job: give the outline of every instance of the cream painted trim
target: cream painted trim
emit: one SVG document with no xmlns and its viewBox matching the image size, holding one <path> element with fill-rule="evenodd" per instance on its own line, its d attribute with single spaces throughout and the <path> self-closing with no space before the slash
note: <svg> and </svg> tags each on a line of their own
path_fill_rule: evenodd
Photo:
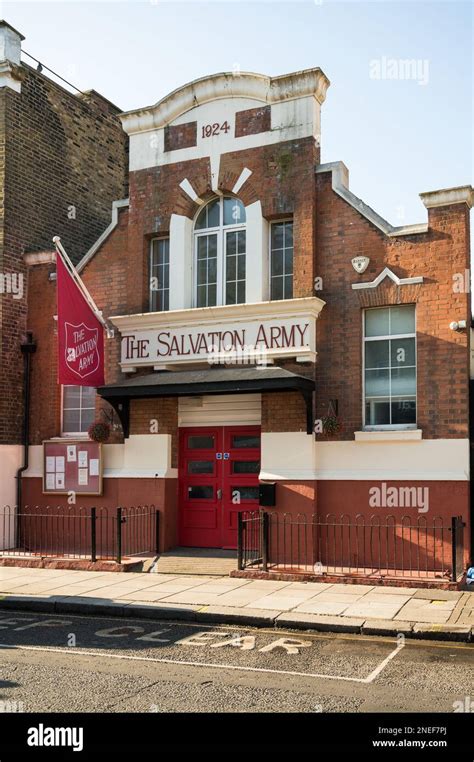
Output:
<svg viewBox="0 0 474 762">
<path fill-rule="evenodd" d="M 179 187 L 184 191 L 193 202 L 200 204 L 204 203 L 202 199 L 199 198 L 192 185 L 189 180 L 186 178 L 179 183 Z"/>
<path fill-rule="evenodd" d="M 262 432 L 261 439 L 261 470 L 259 478 L 263 480 L 316 480 L 316 462 L 314 437 L 303 432 Z"/>
<path fill-rule="evenodd" d="M 138 313 L 130 315 L 119 315 L 109 318 L 120 331 L 141 330 L 152 330 L 163 327 L 171 328 L 175 327 L 210 324 L 221 321 L 242 320 L 248 321 L 263 318 L 284 318 L 297 317 L 303 314 L 307 314 L 316 319 L 326 303 L 318 297 L 304 297 L 286 300 L 262 302 L 199 308 L 171 310 L 167 312 L 147 313 Z"/>
<path fill-rule="evenodd" d="M 8 61 L 0 61 L 0 89 L 6 87 L 18 93 L 21 93 L 21 80 L 17 66 L 13 65 Z"/>
<path fill-rule="evenodd" d="M 171 467 L 171 435 L 165 434 L 151 434 L 147 435 L 132 435 L 122 444 L 107 444 L 103 445 L 104 461 L 103 478 L 177 478 L 177 469 Z M 30 465 L 24 476 L 30 478 L 43 478 L 43 445 L 30 446 Z"/>
<path fill-rule="evenodd" d="M 420 198 L 427 209 L 455 204 L 466 203 L 470 209 L 474 204 L 474 189 L 469 185 L 461 186 L 433 191 L 419 194 Z"/>
<path fill-rule="evenodd" d="M 322 480 L 359 480 L 444 481 L 469 481 L 469 451 L 470 447 L 468 439 L 423 439 L 416 441 L 391 441 L 379 442 L 377 449 L 368 446 L 366 442 L 356 441 L 341 441 L 337 442 L 319 441 L 315 445 L 316 478 Z"/>
<path fill-rule="evenodd" d="M 17 499 L 16 490 L 16 478 L 17 470 L 23 465 L 23 446 L 15 444 L 13 445 L 0 445 L 0 508 L 7 506 L 11 507 L 16 506 Z M 0 519 L 0 550 L 1 548 L 1 534 L 2 528 Z"/>
<path fill-rule="evenodd" d="M 355 441 L 374 443 L 384 441 L 418 441 L 422 439 L 422 430 L 418 429 L 412 429 L 410 430 L 396 430 L 358 431 L 354 432 Z"/>
<path fill-rule="evenodd" d="M 115 228 L 118 223 L 119 210 L 129 206 L 129 199 L 113 200 L 112 207 L 112 219 L 109 225 L 100 236 L 80 261 L 76 268 L 77 272 L 81 272 Z"/>
<path fill-rule="evenodd" d="M 103 475 L 104 478 L 120 478 L 122 479 L 153 478 L 161 479 L 165 478 L 169 479 L 174 478 L 174 479 L 178 478 L 178 469 L 171 468 L 166 470 L 160 469 L 133 471 L 128 472 L 123 470 L 105 469 Z"/>
<path fill-rule="evenodd" d="M 170 310 L 159 313 L 145 313 L 154 316 L 161 316 L 161 324 L 167 324 L 167 315 L 174 314 L 175 310 L 191 309 L 193 288 L 192 278 L 193 274 L 193 222 L 186 216 L 173 213 L 170 219 L 169 252 L 170 265 L 169 274 L 169 302 Z"/>
<path fill-rule="evenodd" d="M 38 265 L 51 264 L 55 263 L 56 259 L 56 251 L 44 251 L 42 252 L 30 252 L 24 254 L 24 261 L 27 266 L 34 266 Z"/>
<path fill-rule="evenodd" d="M 369 282 L 356 283 L 352 284 L 352 289 L 357 290 L 375 288 L 387 277 L 393 281 L 397 286 L 404 285 L 420 284 L 423 283 L 423 276 L 404 278 L 399 278 L 392 270 L 386 267 L 383 270 L 373 281 Z"/>
<path fill-rule="evenodd" d="M 237 194 L 252 174 L 252 171 L 246 167 L 242 171 L 232 190 L 233 194 Z"/>
<path fill-rule="evenodd" d="M 173 91 L 155 104 L 151 106 L 122 113 L 120 116 L 124 130 L 128 135 L 162 128 L 196 106 L 225 98 L 245 98 L 254 99 L 268 104 L 311 96 L 315 97 L 319 104 L 324 102 L 327 89 L 330 83 L 325 74 L 318 67 L 275 77 L 270 77 L 260 74 L 248 72 L 232 72 L 220 73 L 197 79 Z"/>
<path fill-rule="evenodd" d="M 319 165 L 316 169 L 316 173 L 332 172 L 332 189 L 336 193 L 348 203 L 357 211 L 382 232 L 386 235 L 391 237 L 403 235 L 410 235 L 426 233 L 428 230 L 428 223 L 413 224 L 397 227 L 393 226 L 349 190 L 349 181 L 348 169 L 341 161 L 337 161 Z"/>
<path fill-rule="evenodd" d="M 303 432 L 280 432 L 268 433 L 262 432 L 261 479 L 282 480 L 382 481 L 457 481 L 464 482 L 469 480 L 469 439 L 437 439 L 410 441 L 379 441 L 377 449 L 369 447 L 362 441 L 314 441 L 314 437 Z"/>
</svg>

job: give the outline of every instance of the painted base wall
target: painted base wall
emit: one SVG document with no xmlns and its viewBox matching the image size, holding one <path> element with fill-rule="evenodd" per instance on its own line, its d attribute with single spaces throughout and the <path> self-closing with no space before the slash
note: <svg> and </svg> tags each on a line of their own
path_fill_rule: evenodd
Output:
<svg viewBox="0 0 474 762">
<path fill-rule="evenodd" d="M 435 520 L 444 532 L 425 535 L 425 554 L 421 559 L 422 565 L 428 560 L 426 554 L 428 542 L 428 555 L 439 557 L 444 553 L 447 563 L 450 559 L 451 536 L 449 530 L 452 516 L 461 516 L 466 525 L 464 529 L 464 556 L 466 565 L 470 558 L 469 483 L 444 481 L 397 482 L 307 480 L 309 481 L 278 481 L 276 489 L 276 507 L 267 509 L 279 518 L 278 542 L 283 543 L 283 535 L 289 531 L 283 529 L 284 516 L 303 523 L 308 522 L 314 513 L 321 519 L 331 516 L 339 521 L 342 517 L 353 525 L 357 523 L 384 522 L 389 517 L 394 517 L 393 524 L 432 526 Z M 160 510 L 160 551 L 167 550 L 178 545 L 178 479 L 105 478 L 103 497 L 85 496 L 77 501 L 80 507 L 105 507 L 114 512 L 117 506 L 153 505 Z M 396 565 L 402 562 L 401 553 L 417 556 L 417 547 L 422 545 L 414 530 L 410 535 L 403 533 L 397 550 L 377 533 L 368 534 L 369 550 L 365 541 L 349 559 L 358 565 L 372 565 L 379 545 L 384 558 Z M 330 558 L 329 548 L 321 554 L 310 528 L 293 530 L 292 546 L 306 542 L 307 562 L 340 563 L 348 546 L 349 535 L 331 543 L 335 550 Z M 378 486 L 382 498 L 389 496 L 391 487 L 401 488 L 406 487 L 421 489 L 418 494 L 425 503 L 411 507 L 398 507 L 392 506 L 376 507 L 370 504 L 371 490 Z M 35 477 L 23 479 L 24 505 L 39 510 L 48 505 L 67 507 L 66 496 L 54 499 L 42 494 L 42 479 Z"/>
<path fill-rule="evenodd" d="M 109 511 L 109 515 L 115 515 L 117 506 L 128 508 L 134 506 L 153 506 L 160 511 L 160 551 L 166 550 L 177 545 L 177 479 L 149 478 L 108 478 L 104 478 L 103 483 L 103 496 L 78 496 L 77 503 L 77 508 L 89 508 L 95 506 L 98 510 L 106 507 Z M 23 479 L 23 505 L 29 509 L 41 514 L 41 509 L 50 506 L 66 509 L 70 507 L 66 495 L 56 496 L 42 494 L 42 479 L 37 477 L 31 477 Z M 43 541 L 46 529 L 35 538 L 38 544 Z"/>
<path fill-rule="evenodd" d="M 18 468 L 22 465 L 23 459 L 23 448 L 19 445 L 0 445 L 0 511 L 5 510 L 7 506 L 10 511 L 14 510 L 17 502 L 16 487 L 16 476 Z M 15 527 L 14 522 L 7 522 L 0 520 L 0 551 L 14 544 L 15 536 Z"/>
<path fill-rule="evenodd" d="M 465 566 L 470 561 L 469 482 L 435 481 L 402 482 L 398 481 L 336 481 L 322 480 L 312 482 L 278 481 L 276 491 L 276 507 L 267 509 L 276 517 L 270 541 L 279 562 L 296 564 L 299 557 L 306 564 L 347 564 L 372 567 L 381 560 L 392 568 L 413 568 L 418 565 L 421 569 L 446 568 L 451 563 L 451 518 L 461 516 L 465 524 L 463 535 L 463 554 Z M 396 496 L 400 503 L 403 488 L 417 488 L 412 494 L 414 505 L 397 506 L 389 503 Z M 403 524 L 404 529 L 370 530 L 369 524 L 385 524 L 388 520 L 392 526 Z M 329 524 L 319 531 L 319 538 L 311 525 L 312 514 Z M 362 526 L 359 530 L 340 529 L 340 522 Z M 372 503 L 377 495 L 388 504 L 378 507 Z M 372 491 L 378 487 L 378 494 Z M 396 492 L 389 492 L 394 487 Z"/>
</svg>

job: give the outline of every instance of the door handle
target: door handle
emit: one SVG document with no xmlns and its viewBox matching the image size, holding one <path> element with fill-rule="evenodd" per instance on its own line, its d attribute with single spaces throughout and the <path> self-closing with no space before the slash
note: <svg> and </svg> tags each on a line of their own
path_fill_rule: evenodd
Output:
<svg viewBox="0 0 474 762">
<path fill-rule="evenodd" d="M 218 488 L 220 489 L 217 489 L 217 499 L 220 500 L 222 499 L 222 489 Z"/>
</svg>

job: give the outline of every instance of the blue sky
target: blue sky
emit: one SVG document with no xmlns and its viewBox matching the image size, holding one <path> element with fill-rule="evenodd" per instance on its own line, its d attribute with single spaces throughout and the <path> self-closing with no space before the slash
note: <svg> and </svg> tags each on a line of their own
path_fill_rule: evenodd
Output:
<svg viewBox="0 0 474 762">
<path fill-rule="evenodd" d="M 350 189 L 393 224 L 407 224 L 426 220 L 426 212 L 418 197 L 418 192 L 473 183 L 473 5 L 468 2 L 402 0 L 398 2 L 277 1 L 243 2 L 236 0 L 215 0 L 211 2 L 100 0 L 93 2 L 30 2 L 0 2 L 0 14 L 26 36 L 23 48 L 81 89 L 96 89 L 124 110 L 150 105 L 177 87 L 196 78 L 218 71 L 244 70 L 276 75 L 319 65 L 332 82 L 322 112 L 322 161 L 343 160 L 350 170 Z M 417 62 L 415 77 L 393 79 L 400 61 L 409 59 Z"/>
</svg>

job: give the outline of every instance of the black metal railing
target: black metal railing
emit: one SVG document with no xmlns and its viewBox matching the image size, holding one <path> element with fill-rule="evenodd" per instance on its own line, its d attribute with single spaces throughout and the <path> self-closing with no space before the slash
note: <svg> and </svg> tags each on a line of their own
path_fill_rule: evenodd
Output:
<svg viewBox="0 0 474 762">
<path fill-rule="evenodd" d="M 54 557 L 97 560 L 116 560 L 119 564 L 123 558 L 152 552 L 159 553 L 160 512 L 154 506 L 111 507 L 48 506 L 25 506 L 20 512 L 14 507 L 6 506 L 0 509 L 0 557 L 11 556 L 25 556 Z"/>
<path fill-rule="evenodd" d="M 328 514 L 324 516 L 300 514 L 294 515 L 262 511 L 239 513 L 238 534 L 238 568 L 308 574 L 319 576 L 342 575 L 372 578 L 377 576 L 405 578 L 459 580 L 465 569 L 464 546 L 464 523 L 461 517 L 453 517 L 451 521 L 438 517 L 429 520 L 424 516 L 381 517 L 373 515 L 367 518 L 361 514 L 354 516 Z"/>
</svg>

